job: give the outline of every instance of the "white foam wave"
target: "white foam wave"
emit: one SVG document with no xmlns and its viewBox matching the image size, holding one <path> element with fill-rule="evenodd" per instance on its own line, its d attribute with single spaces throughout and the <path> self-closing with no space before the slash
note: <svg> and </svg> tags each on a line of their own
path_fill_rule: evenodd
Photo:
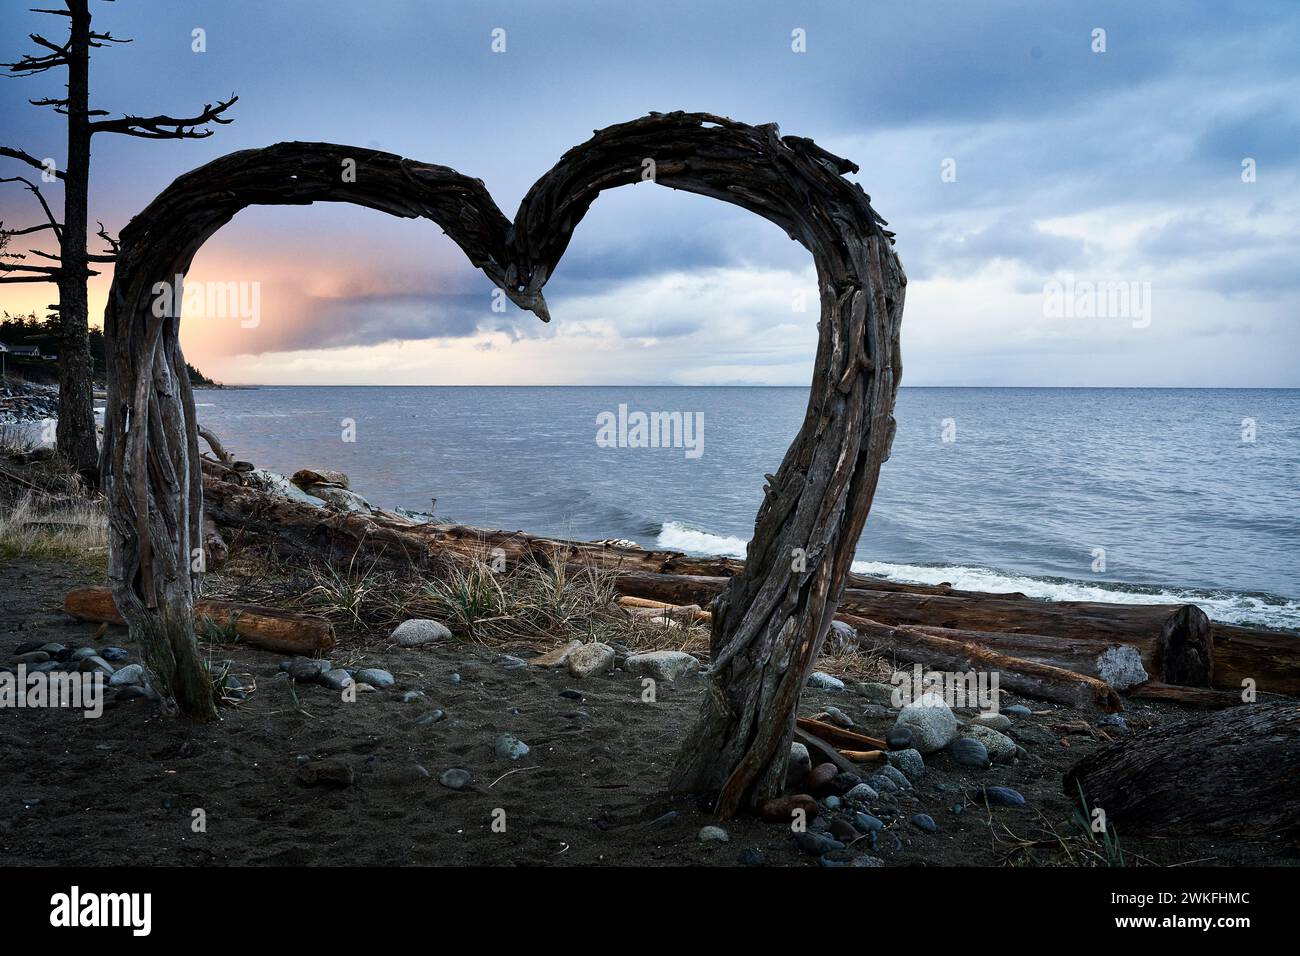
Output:
<svg viewBox="0 0 1300 956">
<path fill-rule="evenodd" d="M 682 551 L 694 554 L 740 558 L 745 559 L 748 540 L 733 536 L 717 535 L 678 521 L 670 521 L 663 524 L 657 539 L 658 546 L 665 549 Z"/>
<path fill-rule="evenodd" d="M 1057 579 L 1039 578 L 977 567 L 955 565 L 931 566 L 856 560 L 852 566 L 853 571 L 906 583 L 932 584 L 949 583 L 956 589 L 986 592 L 1020 592 L 1029 597 L 1052 601 L 1083 601 L 1136 604 L 1196 604 L 1215 621 L 1300 630 L 1300 601 L 1264 595 L 1227 591 L 1131 586 L 1120 584 L 1098 584 Z"/>
<path fill-rule="evenodd" d="M 1266 595 L 1196 589 L 1141 587 L 1119 584 L 1102 584 L 1036 577 L 980 567 L 956 565 L 933 566 L 872 561 L 854 561 L 853 571 L 905 583 L 932 584 L 948 583 L 957 589 L 991 593 L 1019 592 L 1033 598 L 1054 601 L 1086 601 L 1140 604 L 1197 604 L 1213 621 L 1294 630 L 1300 630 L 1300 601 Z M 736 536 L 718 535 L 683 522 L 670 521 L 663 524 L 656 540 L 659 547 L 700 555 L 746 558 L 747 540 Z"/>
</svg>

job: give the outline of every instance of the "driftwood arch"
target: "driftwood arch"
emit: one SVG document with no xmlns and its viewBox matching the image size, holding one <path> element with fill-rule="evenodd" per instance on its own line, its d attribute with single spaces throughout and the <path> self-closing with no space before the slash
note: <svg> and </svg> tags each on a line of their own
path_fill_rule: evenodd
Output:
<svg viewBox="0 0 1300 956">
<path fill-rule="evenodd" d="M 192 630 L 192 607 L 198 578 L 202 491 L 194 404 L 179 343 L 179 315 L 155 314 L 156 284 L 176 282 L 207 238 L 246 206 L 347 202 L 437 223 L 480 269 L 519 306 L 549 320 L 542 291 L 582 217 L 602 190 L 642 181 L 651 170 L 655 183 L 732 202 L 777 224 L 813 254 L 820 290 L 819 342 L 808 410 L 799 433 L 766 487 L 743 573 L 733 579 L 714 605 L 711 666 L 702 711 L 676 762 L 672 785 L 685 791 L 718 794 L 717 811 L 724 816 L 781 792 L 798 696 L 832 620 L 894 431 L 893 406 L 901 374 L 898 340 L 906 280 L 888 234 L 861 187 L 842 177 L 858 168 L 801 137 L 781 136 L 775 125 L 751 126 L 708 114 L 655 114 L 605 129 L 564 155 L 528 192 L 511 224 L 479 181 L 452 170 L 366 149 L 319 143 L 287 143 L 230 154 L 178 178 L 124 229 L 104 323 L 108 349 L 108 404 L 101 464 L 110 510 L 110 575 L 114 596 L 162 690 L 192 720 L 213 718 L 214 704 Z"/>
</svg>

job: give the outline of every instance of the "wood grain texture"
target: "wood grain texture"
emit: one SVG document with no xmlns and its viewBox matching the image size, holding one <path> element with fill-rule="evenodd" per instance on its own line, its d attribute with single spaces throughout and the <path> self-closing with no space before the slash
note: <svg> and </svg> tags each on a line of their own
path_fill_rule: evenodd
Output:
<svg viewBox="0 0 1300 956">
<path fill-rule="evenodd" d="M 1088 756 L 1066 774 L 1063 786 L 1065 794 L 1076 798 L 1081 787 L 1090 807 L 1101 807 L 1120 833 L 1164 834 L 1174 837 L 1203 833 L 1243 836 L 1300 836 L 1300 707 L 1294 700 L 1257 703 L 1190 717 L 1133 734 Z"/>
</svg>

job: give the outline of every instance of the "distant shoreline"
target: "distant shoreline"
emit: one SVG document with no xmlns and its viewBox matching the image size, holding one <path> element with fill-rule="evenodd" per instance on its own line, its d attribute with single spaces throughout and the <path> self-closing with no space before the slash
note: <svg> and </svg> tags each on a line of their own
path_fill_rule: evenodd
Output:
<svg viewBox="0 0 1300 956">
<path fill-rule="evenodd" d="M 607 388 L 719 389 L 774 389 L 807 390 L 808 385 L 747 385 L 725 384 L 706 385 L 611 383 L 573 384 L 465 384 L 445 383 L 406 384 L 374 383 L 340 384 L 326 383 L 293 384 L 258 383 L 254 384 L 227 384 L 212 386 L 193 386 L 197 389 L 254 390 L 267 388 L 399 388 L 480 389 L 484 388 L 503 389 L 571 388 L 576 389 Z M 901 385 L 900 390 L 1006 390 L 1031 391 L 1300 391 L 1300 385 L 1290 386 L 1037 386 L 994 385 Z"/>
</svg>

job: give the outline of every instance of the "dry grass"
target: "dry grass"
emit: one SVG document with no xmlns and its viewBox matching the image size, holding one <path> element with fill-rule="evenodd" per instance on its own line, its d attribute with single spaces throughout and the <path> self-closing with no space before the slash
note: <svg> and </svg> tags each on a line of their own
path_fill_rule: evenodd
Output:
<svg viewBox="0 0 1300 956">
<path fill-rule="evenodd" d="M 680 649 L 707 657 L 709 632 L 707 626 L 688 626 L 680 622 L 659 623 L 633 615 L 617 604 L 616 575 L 606 570 L 527 562 L 506 570 L 495 570 L 487 553 L 469 560 L 447 561 L 433 573 L 397 573 L 374 564 L 364 565 L 355 560 L 346 567 L 319 565 L 306 568 L 295 607 L 324 616 L 363 640 L 384 640 L 393 626 L 409 618 L 431 618 L 444 623 L 460 638 L 491 647 L 531 647 L 541 651 L 572 640 L 618 642 L 634 651 Z M 257 576 L 257 569 L 242 559 L 238 567 L 241 576 Z M 233 567 L 227 565 L 222 574 L 229 575 Z"/>
<path fill-rule="evenodd" d="M 92 499 L 46 495 L 35 492 L 26 492 L 10 505 L 0 506 L 0 554 L 10 558 L 54 558 L 80 562 L 105 563 L 107 554 L 107 517 L 102 499 Z"/>
<path fill-rule="evenodd" d="M 4 457 L 28 453 L 36 447 L 31 430 L 11 424 L 0 424 L 0 457 Z"/>
</svg>

